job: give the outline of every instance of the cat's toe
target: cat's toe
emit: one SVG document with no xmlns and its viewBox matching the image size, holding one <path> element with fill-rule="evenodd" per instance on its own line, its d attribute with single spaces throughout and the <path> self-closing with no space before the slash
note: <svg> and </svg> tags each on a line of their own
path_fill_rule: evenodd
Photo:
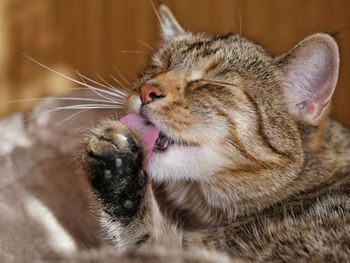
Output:
<svg viewBox="0 0 350 263">
<path fill-rule="evenodd" d="M 136 134 L 124 125 L 118 122 L 112 121 L 105 121 L 95 128 L 91 130 L 84 141 L 83 164 L 92 181 L 97 180 L 111 180 L 114 176 L 124 177 L 136 170 L 141 170 L 143 165 L 143 147 Z"/>
<path fill-rule="evenodd" d="M 112 214 L 117 217 L 130 218 L 136 215 L 147 185 L 147 173 L 144 172 L 143 165 L 144 156 L 142 144 L 134 132 L 124 125 L 118 122 L 108 121 L 102 123 L 91 131 L 85 139 L 85 145 L 83 155 L 83 164 L 91 185 L 95 193 L 107 212 Z"/>
<path fill-rule="evenodd" d="M 123 124 L 117 121 L 102 121 L 97 127 L 93 128 L 85 139 L 86 150 L 102 155 L 105 153 L 105 149 L 104 145 L 101 145 L 100 142 L 107 142 L 113 145 L 113 150 L 126 152 L 133 152 L 141 149 L 141 142 L 136 134 L 129 128 Z"/>
</svg>

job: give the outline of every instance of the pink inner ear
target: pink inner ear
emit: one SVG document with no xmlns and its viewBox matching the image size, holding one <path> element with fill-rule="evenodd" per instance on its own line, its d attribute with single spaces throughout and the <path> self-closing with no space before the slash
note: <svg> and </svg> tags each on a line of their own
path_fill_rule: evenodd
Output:
<svg viewBox="0 0 350 263">
<path fill-rule="evenodd" d="M 289 111 L 299 120 L 311 123 L 315 125 L 322 116 L 327 105 L 335 89 L 338 76 L 339 61 L 339 57 L 337 45 L 333 39 L 329 36 L 324 34 L 317 34 L 306 39 L 290 52 L 291 56 L 286 56 L 285 60 L 282 64 L 282 69 L 285 74 L 288 85 L 284 89 L 285 97 Z M 302 108 L 298 106 L 303 105 Z"/>
<path fill-rule="evenodd" d="M 153 125 L 149 123 L 149 121 L 144 118 L 140 115 L 136 113 L 132 113 L 127 115 L 120 119 L 120 122 L 130 127 L 139 134 L 140 137 L 143 141 L 145 146 L 146 158 L 146 164 L 147 166 L 150 160 L 153 151 L 153 147 L 155 143 L 159 136 L 160 131 Z"/>
</svg>

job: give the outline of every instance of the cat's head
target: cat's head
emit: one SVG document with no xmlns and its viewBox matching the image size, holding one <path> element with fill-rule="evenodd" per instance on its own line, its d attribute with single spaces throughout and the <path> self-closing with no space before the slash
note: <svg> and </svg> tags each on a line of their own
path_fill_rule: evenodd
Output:
<svg viewBox="0 0 350 263">
<path fill-rule="evenodd" d="M 324 34 L 315 34 L 303 40 L 288 53 L 276 58 L 272 57 L 259 45 L 236 34 L 218 36 L 191 33 L 184 30 L 166 7 L 161 6 L 160 13 L 163 43 L 158 52 L 153 55 L 151 64 L 136 82 L 128 100 L 129 110 L 142 114 L 160 130 L 164 136 L 158 143 L 158 150 L 154 152 L 150 165 L 151 174 L 156 180 L 163 181 L 181 179 L 212 182 L 214 185 L 229 184 L 233 187 L 237 186 L 237 194 L 242 189 L 252 191 L 252 197 L 261 193 L 266 186 L 278 189 L 292 181 L 303 163 L 305 146 L 302 140 L 299 128 L 300 124 L 317 127 L 321 126 L 328 112 L 329 103 L 337 82 L 339 62 L 338 46 L 331 36 Z M 283 176 L 274 171 L 286 171 Z"/>
</svg>

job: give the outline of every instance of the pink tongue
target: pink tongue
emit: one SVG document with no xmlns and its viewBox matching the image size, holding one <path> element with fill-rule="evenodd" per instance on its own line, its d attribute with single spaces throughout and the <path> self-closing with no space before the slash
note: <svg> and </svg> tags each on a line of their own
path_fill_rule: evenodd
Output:
<svg viewBox="0 0 350 263">
<path fill-rule="evenodd" d="M 147 165 L 149 160 L 150 160 L 154 145 L 159 136 L 159 132 L 160 132 L 154 125 L 147 123 L 148 121 L 140 115 L 136 113 L 132 113 L 127 115 L 120 119 L 120 122 L 134 129 L 141 137 L 142 138 L 146 148 L 146 163 Z"/>
</svg>

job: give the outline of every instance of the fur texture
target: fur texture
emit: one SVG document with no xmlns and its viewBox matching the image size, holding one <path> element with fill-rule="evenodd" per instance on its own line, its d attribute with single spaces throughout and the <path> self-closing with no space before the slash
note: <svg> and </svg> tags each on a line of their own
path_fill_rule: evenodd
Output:
<svg viewBox="0 0 350 263">
<path fill-rule="evenodd" d="M 254 262 L 343 262 L 350 259 L 350 199 L 349 195 L 350 131 L 328 117 L 330 101 L 338 78 L 339 54 L 336 42 L 327 34 L 316 34 L 307 38 L 286 54 L 273 58 L 260 46 L 236 34 L 217 36 L 190 33 L 183 30 L 168 9 L 162 5 L 160 12 L 164 44 L 153 57 L 150 65 L 134 83 L 128 98 L 128 111 L 142 114 L 175 143 L 164 152 L 155 152 L 150 162 L 149 173 L 144 166 L 142 143 L 133 131 L 117 121 L 105 121 L 92 130 L 85 140 L 83 163 L 94 191 L 100 203 L 101 221 L 117 251 L 128 255 L 138 249 L 160 245 L 165 248 L 189 251 L 200 249 L 242 258 Z M 162 96 L 147 104 L 141 104 L 140 87 L 145 83 L 155 85 L 161 90 Z M 127 137 L 127 143 L 120 135 Z"/>
</svg>

